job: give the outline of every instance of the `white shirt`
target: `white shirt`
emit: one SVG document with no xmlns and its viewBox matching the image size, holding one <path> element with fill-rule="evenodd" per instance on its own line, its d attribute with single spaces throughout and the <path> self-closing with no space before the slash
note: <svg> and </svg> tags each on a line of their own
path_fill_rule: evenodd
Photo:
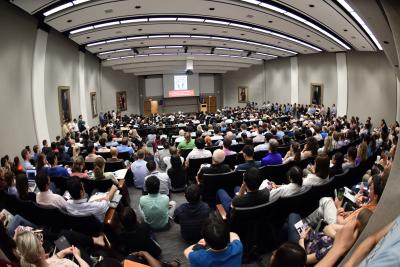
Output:
<svg viewBox="0 0 400 267">
<path fill-rule="evenodd" d="M 253 139 L 253 143 L 265 142 L 265 136 L 262 135 L 257 133 L 255 137 Z"/>
<path fill-rule="evenodd" d="M 204 149 L 202 149 L 194 148 L 188 155 L 186 159 L 186 162 L 188 165 L 189 159 L 209 158 L 213 157 L 211 151 Z"/>
<path fill-rule="evenodd" d="M 272 189 L 270 192 L 270 201 L 272 201 L 281 197 L 287 197 L 292 195 L 295 194 L 301 190 L 301 187 L 298 185 L 294 183 L 290 183 L 286 185 L 283 185 L 275 189 Z"/>
<path fill-rule="evenodd" d="M 171 156 L 166 156 L 164 159 L 164 163 L 167 165 L 166 170 L 166 172 L 172 167 L 170 159 L 171 159 Z M 184 160 L 183 156 L 182 158 L 181 156 L 180 158 L 183 165 Z"/>
<path fill-rule="evenodd" d="M 146 180 L 151 176 L 156 176 L 160 181 L 160 188 L 159 193 L 169 195 L 169 190 L 171 187 L 171 182 L 169 176 L 168 177 L 167 173 L 162 173 L 158 171 L 153 171 L 153 172 L 144 178 L 144 185 L 143 190 L 146 191 L 147 191 L 146 184 Z"/>
<path fill-rule="evenodd" d="M 316 175 L 311 173 L 309 174 L 308 174 L 306 178 L 303 179 L 303 186 L 307 186 L 307 185 L 311 186 L 315 186 L 322 185 L 326 183 L 327 183 L 328 179 L 322 179 Z"/>
<path fill-rule="evenodd" d="M 254 152 L 261 151 L 268 151 L 269 149 L 269 143 L 267 143 L 258 145 L 254 148 Z"/>
<path fill-rule="evenodd" d="M 36 196 L 36 200 L 37 204 L 48 206 L 52 206 L 61 209 L 65 209 L 67 205 L 67 201 L 61 196 L 57 194 L 54 194 L 51 190 L 47 190 L 47 191 L 37 193 Z"/>
<path fill-rule="evenodd" d="M 82 198 L 84 199 L 74 200 L 69 200 L 67 205 L 66 208 L 67 212 L 73 215 L 83 216 L 94 215 L 99 221 L 103 223 L 104 221 L 105 215 L 109 208 L 109 203 L 111 203 L 107 200 L 89 202 L 88 203 L 86 198 Z"/>
</svg>

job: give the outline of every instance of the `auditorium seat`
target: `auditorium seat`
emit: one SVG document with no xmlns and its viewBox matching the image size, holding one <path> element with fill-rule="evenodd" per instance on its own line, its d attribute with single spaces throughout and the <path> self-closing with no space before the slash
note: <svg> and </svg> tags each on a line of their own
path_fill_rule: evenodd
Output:
<svg viewBox="0 0 400 267">
<path fill-rule="evenodd" d="M 101 179 L 96 180 L 92 179 L 82 179 L 82 180 L 84 187 L 86 193 L 90 196 L 93 192 L 95 190 L 98 192 L 106 192 L 110 189 L 113 184 L 113 181 L 110 179 Z"/>
<path fill-rule="evenodd" d="M 96 152 L 96 154 L 103 157 L 104 159 L 111 158 L 111 153 L 109 152 Z"/>
<path fill-rule="evenodd" d="M 207 203 L 212 207 L 214 207 L 216 203 L 216 194 L 219 189 L 223 189 L 229 194 L 233 197 L 233 191 L 236 186 L 241 186 L 243 179 L 243 173 L 239 172 L 232 171 L 232 172 L 221 174 L 203 174 L 203 180 L 201 186 L 201 190 L 202 200 Z"/>
<path fill-rule="evenodd" d="M 113 162 L 106 162 L 105 166 L 105 170 L 103 171 L 108 172 L 114 172 L 118 170 L 126 168 L 125 167 L 125 165 L 123 161 L 117 161 Z"/>
<path fill-rule="evenodd" d="M 51 177 L 50 178 L 51 182 L 54 183 L 54 184 L 59 191 L 58 193 L 61 195 L 63 195 L 66 190 L 67 190 L 68 182 L 70 178 L 69 177 L 59 176 L 53 176 Z"/>
<path fill-rule="evenodd" d="M 117 154 L 119 155 L 117 156 L 119 159 L 123 159 L 124 161 L 127 160 L 131 161 L 131 157 L 129 153 L 130 152 L 122 152 Z"/>
<path fill-rule="evenodd" d="M 237 164 L 237 154 L 235 154 L 231 155 L 225 156 L 225 159 L 223 163 L 229 165 L 232 170 L 234 169 Z"/>
<path fill-rule="evenodd" d="M 190 181 L 194 181 L 196 177 L 201 165 L 204 164 L 210 164 L 212 163 L 212 159 L 210 156 L 209 158 L 191 159 L 189 159 L 189 168 L 187 168 L 187 179 Z"/>
<path fill-rule="evenodd" d="M 277 184 L 287 184 L 288 182 L 287 173 L 292 166 L 294 166 L 294 162 L 292 161 L 290 162 L 285 164 L 273 165 L 264 166 L 259 169 L 261 173 L 261 178 L 262 176 L 263 180 L 267 179 Z"/>
</svg>

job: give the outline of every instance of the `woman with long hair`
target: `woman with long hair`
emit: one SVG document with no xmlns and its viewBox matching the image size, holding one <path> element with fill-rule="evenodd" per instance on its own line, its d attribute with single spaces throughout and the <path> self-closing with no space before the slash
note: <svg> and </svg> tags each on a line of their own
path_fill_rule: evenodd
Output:
<svg viewBox="0 0 400 267">
<path fill-rule="evenodd" d="M 38 174 L 40 172 L 42 168 L 46 168 L 49 167 L 46 157 L 47 156 L 43 153 L 40 153 L 37 158 L 36 166 L 36 170 Z"/>
<path fill-rule="evenodd" d="M 88 174 L 85 172 L 83 172 L 83 170 L 85 166 L 85 162 L 82 156 L 78 156 L 74 161 L 74 162 L 71 169 L 71 176 L 76 176 L 80 178 L 89 178 Z"/>
<path fill-rule="evenodd" d="M 291 145 L 290 149 L 286 154 L 283 160 L 283 164 L 285 164 L 292 161 L 299 162 L 301 159 L 301 148 L 299 143 L 297 142 L 293 142 Z"/>
<path fill-rule="evenodd" d="M 111 179 L 115 185 L 118 185 L 118 181 L 117 179 L 112 172 L 104 172 L 105 166 L 105 162 L 104 158 L 100 157 L 99 157 L 95 159 L 94 163 L 94 167 L 93 171 L 94 175 L 94 178 L 98 180 L 103 179 Z"/>
</svg>

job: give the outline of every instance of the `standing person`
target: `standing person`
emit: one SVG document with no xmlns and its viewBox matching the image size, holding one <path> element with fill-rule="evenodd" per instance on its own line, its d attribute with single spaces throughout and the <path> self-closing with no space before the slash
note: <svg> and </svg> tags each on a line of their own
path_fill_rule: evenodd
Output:
<svg viewBox="0 0 400 267">
<path fill-rule="evenodd" d="M 86 127 L 85 122 L 82 117 L 82 115 L 79 115 L 78 120 L 78 128 L 80 132 L 82 132 L 86 130 Z"/>
</svg>

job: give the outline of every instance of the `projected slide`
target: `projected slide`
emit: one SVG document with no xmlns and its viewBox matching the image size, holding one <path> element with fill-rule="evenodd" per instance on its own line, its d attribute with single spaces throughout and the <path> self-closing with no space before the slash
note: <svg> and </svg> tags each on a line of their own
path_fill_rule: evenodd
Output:
<svg viewBox="0 0 400 267">
<path fill-rule="evenodd" d="M 177 75 L 175 76 L 174 77 L 174 90 L 186 90 L 188 89 L 187 76 L 185 75 Z"/>
</svg>

